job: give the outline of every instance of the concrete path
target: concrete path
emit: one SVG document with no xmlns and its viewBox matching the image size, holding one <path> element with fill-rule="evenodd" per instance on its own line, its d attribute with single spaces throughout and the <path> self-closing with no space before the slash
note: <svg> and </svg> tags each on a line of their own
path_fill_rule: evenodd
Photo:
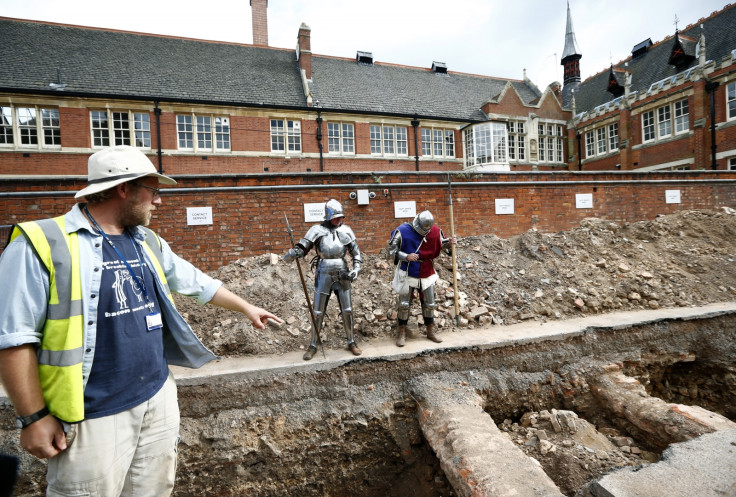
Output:
<svg viewBox="0 0 736 497">
<path fill-rule="evenodd" d="M 395 361 L 414 357 L 432 350 L 464 349 L 470 347 L 489 349 L 553 340 L 562 340 L 580 335 L 598 328 L 623 329 L 636 325 L 674 319 L 687 320 L 736 313 L 736 302 L 726 302 L 697 307 L 633 311 L 600 314 L 576 319 L 550 321 L 543 323 L 528 321 L 506 326 L 493 326 L 441 333 L 444 342 L 437 344 L 422 337 L 407 340 L 404 348 L 395 347 L 394 339 L 373 340 L 360 344 L 364 354 L 356 357 L 346 350 L 326 349 L 324 358 L 321 348 L 312 360 L 304 362 L 302 350 L 281 355 L 229 358 L 211 362 L 197 370 L 171 367 L 179 385 L 200 384 L 199 379 L 211 376 L 227 376 L 231 375 L 261 377 L 279 373 L 328 370 L 355 361 L 378 360 Z"/>
</svg>

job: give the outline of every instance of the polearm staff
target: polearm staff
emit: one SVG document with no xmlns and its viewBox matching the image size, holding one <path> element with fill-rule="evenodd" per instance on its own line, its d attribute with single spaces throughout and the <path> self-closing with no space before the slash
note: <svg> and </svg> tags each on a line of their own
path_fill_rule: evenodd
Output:
<svg viewBox="0 0 736 497">
<path fill-rule="evenodd" d="M 313 310 L 307 287 L 299 260 L 296 258 L 296 263 L 308 308 L 309 313 L 312 326 L 315 332 L 315 334 L 321 346 L 323 354 L 323 358 L 326 358 L 322 341 L 317 328 Z M 295 242 L 286 213 L 284 213 L 288 234 L 289 234 L 292 246 L 294 246 Z"/>
<path fill-rule="evenodd" d="M 454 303 L 456 325 L 459 326 L 459 304 L 458 297 L 457 274 L 457 262 L 456 257 L 455 244 L 451 242 L 451 251 L 453 275 Z M 453 205 L 452 190 L 450 174 L 448 172 L 449 200 L 449 209 L 450 225 L 451 237 L 455 238 Z"/>
</svg>

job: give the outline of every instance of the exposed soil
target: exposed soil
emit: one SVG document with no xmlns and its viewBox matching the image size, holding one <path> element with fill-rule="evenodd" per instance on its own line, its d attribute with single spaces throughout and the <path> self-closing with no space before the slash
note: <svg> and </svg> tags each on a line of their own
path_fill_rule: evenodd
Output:
<svg viewBox="0 0 736 497">
<path fill-rule="evenodd" d="M 578 227 L 568 232 L 546 233 L 535 230 L 505 240 L 494 236 L 464 237 L 458 240 L 457 253 L 459 319 L 455 318 L 451 258 L 443 255 L 434 262 L 441 279 L 437 282 L 438 311 L 435 319 L 441 333 L 453 333 L 468 327 L 501 326 L 522 321 L 539 322 L 617 311 L 703 305 L 732 300 L 736 295 L 736 211 L 725 207 L 719 210 L 683 211 L 649 220 L 621 225 L 598 218 L 585 218 Z M 257 331 L 238 314 L 209 306 L 201 307 L 186 297 L 176 296 L 177 304 L 204 343 L 220 356 L 279 354 L 306 348 L 310 338 L 310 327 L 303 289 L 295 265 L 281 262 L 281 254 L 267 254 L 236 261 L 211 273 L 239 295 L 283 318 L 285 324 Z M 519 419 L 496 419 L 498 426 L 523 452 L 541 464 L 565 495 L 572 496 L 586 483 L 617 467 L 657 462 L 659 455 L 638 444 L 629 434 L 608 426 L 601 420 L 584 421 L 572 411 L 528 411 Z M 352 286 L 357 339 L 363 349 L 371 347 L 371 341 L 395 337 L 395 298 L 390 285 L 394 270 L 382 253 L 364 254 L 364 270 Z M 336 297 L 331 299 L 321 336 L 326 349 L 344 348 L 346 341 Z M 414 337 L 421 331 L 420 307 L 415 301 L 409 327 Z M 313 289 L 313 272 L 301 261 L 311 298 Z M 439 494 L 452 495 L 452 490 L 436 488 Z"/>
<path fill-rule="evenodd" d="M 455 333 L 460 327 L 501 326 L 522 321 L 543 321 L 616 311 L 698 305 L 732 300 L 736 294 L 736 211 L 725 207 L 719 210 L 694 210 L 659 216 L 652 220 L 621 225 L 598 218 L 586 218 L 572 231 L 545 233 L 535 230 L 507 239 L 490 236 L 463 237 L 458 240 L 456 258 L 460 319 L 455 319 L 451 256 L 442 255 L 434 262 L 440 278 L 436 286 L 438 306 L 436 321 L 441 333 Z M 281 253 L 240 259 L 211 273 L 235 293 L 281 317 L 286 323 L 257 331 L 240 314 L 211 306 L 200 307 L 191 299 L 177 295 L 176 303 L 204 343 L 221 357 L 278 354 L 305 348 L 309 344 L 310 324 L 303 288 L 295 264 L 281 261 Z M 395 298 L 390 285 L 394 270 L 382 252 L 364 254 L 364 269 L 353 285 L 352 295 L 357 338 L 362 348 L 370 347 L 371 340 L 395 336 Z M 343 348 L 346 343 L 337 298 L 330 298 L 321 337 L 326 348 Z M 419 303 L 414 301 L 409 328 L 416 335 L 422 327 Z M 308 290 L 313 299 L 313 273 L 301 259 Z"/>
</svg>

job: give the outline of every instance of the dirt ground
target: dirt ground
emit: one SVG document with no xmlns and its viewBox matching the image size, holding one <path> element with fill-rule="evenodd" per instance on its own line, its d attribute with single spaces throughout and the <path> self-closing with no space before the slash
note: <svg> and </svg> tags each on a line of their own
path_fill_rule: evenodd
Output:
<svg viewBox="0 0 736 497">
<path fill-rule="evenodd" d="M 493 236 L 462 237 L 456 248 L 459 318 L 455 314 L 451 257 L 443 255 L 434 262 L 438 273 L 436 322 L 442 335 L 470 327 L 502 326 L 522 321 L 541 322 L 615 311 L 693 306 L 733 300 L 736 296 L 736 210 L 724 207 L 718 210 L 682 211 L 650 220 L 622 225 L 598 218 L 585 218 L 575 230 L 547 234 L 534 229 L 506 240 Z M 211 273 L 235 293 L 283 318 L 284 324 L 257 331 L 238 314 L 210 306 L 199 307 L 192 299 L 176 295 L 176 303 L 203 342 L 220 357 L 276 354 L 305 349 L 310 339 L 310 320 L 296 264 L 281 261 L 282 254 L 266 254 L 237 260 Z M 642 448 L 627 434 L 601 424 L 592 425 L 571 412 L 526 412 L 520 420 L 499 420 L 499 426 L 520 449 L 540 463 L 566 496 L 573 496 L 582 485 L 617 467 L 657 462 L 659 455 Z M 382 253 L 364 253 L 363 271 L 353 285 L 353 302 L 357 340 L 363 349 L 369 348 L 373 340 L 394 338 L 396 329 L 395 298 L 390 285 L 394 270 Z M 346 341 L 336 297 L 332 296 L 321 335 L 326 349 L 345 348 Z M 419 303 L 414 302 L 409 327 L 411 337 L 419 336 L 422 328 Z M 314 276 L 306 260 L 301 262 L 311 300 Z"/>
<path fill-rule="evenodd" d="M 596 218 L 586 218 L 572 231 L 547 233 L 535 230 L 507 239 L 490 236 L 461 237 L 456 247 L 459 316 L 456 320 L 451 257 L 443 255 L 434 261 L 440 279 L 436 286 L 438 308 L 435 319 L 441 333 L 453 333 L 462 327 L 499 326 L 526 321 L 546 321 L 614 311 L 698 305 L 732 300 L 736 295 L 736 211 L 725 207 L 719 210 L 682 211 L 650 220 L 622 225 Z M 200 307 L 192 299 L 177 295 L 176 303 L 202 341 L 217 354 L 224 357 L 283 353 L 306 348 L 310 338 L 310 324 L 305 297 L 296 264 L 281 261 L 282 254 L 265 254 L 235 261 L 211 273 L 233 291 L 254 304 L 266 308 L 284 320 L 284 324 L 257 331 L 240 314 L 211 306 Z M 371 340 L 395 336 L 395 298 L 390 285 L 394 269 L 382 253 L 364 253 L 363 271 L 353 285 L 352 295 L 357 340 L 362 348 L 370 347 Z M 321 336 L 326 349 L 344 348 L 346 343 L 337 297 L 330 299 Z M 411 335 L 417 336 L 422 329 L 419 303 L 414 301 L 409 326 Z M 310 297 L 313 298 L 313 271 L 308 267 L 311 251 L 301 263 Z"/>
</svg>

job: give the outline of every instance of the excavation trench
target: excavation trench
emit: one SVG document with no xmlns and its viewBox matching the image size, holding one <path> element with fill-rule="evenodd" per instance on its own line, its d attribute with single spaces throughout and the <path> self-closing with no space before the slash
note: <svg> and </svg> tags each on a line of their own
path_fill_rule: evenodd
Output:
<svg viewBox="0 0 736 497">
<path fill-rule="evenodd" d="M 621 313 L 576 320 L 495 327 L 445 335 L 445 342 L 437 345 L 417 337 L 400 350 L 391 343 L 374 344 L 356 359 L 346 351 L 328 350 L 306 363 L 296 354 L 268 357 L 227 359 L 196 370 L 175 369 L 183 422 L 175 496 L 241 496 L 302 495 L 325 496 L 387 496 L 512 495 L 620 497 L 637 494 L 605 479 L 623 465 L 641 472 L 677 460 L 676 447 L 710 438 L 716 448 L 700 464 L 714 492 L 735 490 L 736 392 L 736 304 L 728 303 L 702 307 Z M 43 480 L 43 464 L 24 456 L 18 495 L 39 495 Z M 17 452 L 16 436 L 10 429 L 12 410 L 5 402 L 2 409 L 3 452 Z M 694 481 L 701 496 L 725 494 L 709 493 L 701 481 Z M 715 468 L 724 463 L 727 469 L 713 477 L 704 468 Z M 639 487 L 634 475 L 625 481 Z M 699 471 L 690 471 L 688 476 L 697 480 Z M 671 469 L 681 478 L 689 472 Z M 674 476 L 664 471 L 663 480 Z"/>
</svg>

